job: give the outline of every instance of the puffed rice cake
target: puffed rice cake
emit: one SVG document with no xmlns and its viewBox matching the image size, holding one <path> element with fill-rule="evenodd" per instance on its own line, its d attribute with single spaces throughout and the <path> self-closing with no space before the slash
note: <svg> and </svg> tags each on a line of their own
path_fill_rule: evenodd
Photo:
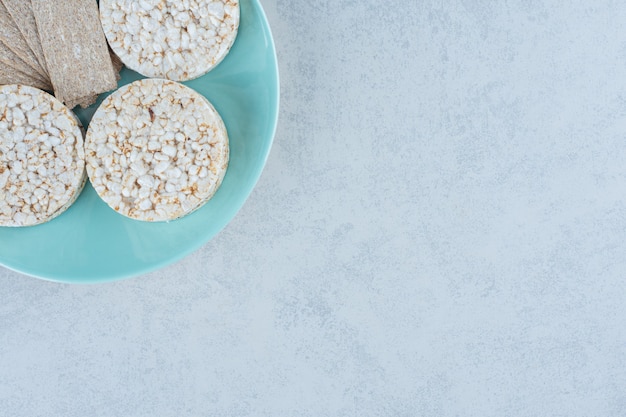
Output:
<svg viewBox="0 0 626 417">
<path fill-rule="evenodd" d="M 16 227 L 37 225 L 49 221 L 64 212 L 76 199 L 84 186 L 86 178 L 84 158 L 83 139 L 78 120 L 70 110 L 55 98 L 47 93 L 32 87 L 19 85 L 6 85 L 0 87 L 0 166 L 0 226 Z"/>
<path fill-rule="evenodd" d="M 229 141 L 226 128 L 220 116 L 208 100 L 193 90 L 179 83 L 162 79 L 143 79 L 124 86 L 105 99 L 92 118 L 86 137 L 86 167 L 89 178 L 99 196 L 112 208 L 119 213 L 133 219 L 152 222 L 173 220 L 189 214 L 200 207 L 212 197 L 223 180 L 229 162 Z"/>
<path fill-rule="evenodd" d="M 100 0 L 100 17 L 105 34 L 110 46 L 126 66 L 148 77 L 163 78 L 178 81 L 190 80 L 205 74 L 221 62 L 231 49 L 237 35 L 240 18 L 239 0 L 188 0 L 180 1 L 158 0 Z"/>
</svg>

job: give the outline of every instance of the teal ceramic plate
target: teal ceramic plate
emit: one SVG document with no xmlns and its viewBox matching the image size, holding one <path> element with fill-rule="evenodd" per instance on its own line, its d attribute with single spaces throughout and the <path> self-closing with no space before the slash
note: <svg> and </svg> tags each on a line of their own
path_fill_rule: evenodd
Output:
<svg viewBox="0 0 626 417">
<path fill-rule="evenodd" d="M 25 228 L 0 228 L 0 263 L 13 270 L 33 276 L 55 281 L 78 283 L 90 283 L 107 281 L 139 275 L 170 264 L 198 249 L 222 229 L 235 215 L 242 206 L 259 178 L 271 146 L 277 121 L 279 90 L 276 55 L 269 27 L 259 0 L 241 0 L 241 20 L 237 39 L 231 51 L 218 67 L 201 78 L 185 83 L 208 98 L 222 116 L 229 134 L 231 151 L 230 164 L 222 185 L 214 197 L 198 211 L 182 219 L 166 223 L 145 223 L 128 219 L 116 213 L 101 201 L 91 186 L 87 185 L 77 202 L 61 216 L 43 225 Z M 85 126 L 104 96 L 95 105 L 77 113 Z M 126 84 L 142 77 L 125 68 L 120 85 Z"/>
</svg>

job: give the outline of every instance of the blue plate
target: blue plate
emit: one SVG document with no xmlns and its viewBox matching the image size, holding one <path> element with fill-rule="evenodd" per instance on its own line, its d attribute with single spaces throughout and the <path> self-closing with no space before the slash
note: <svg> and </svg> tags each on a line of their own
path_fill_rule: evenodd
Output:
<svg viewBox="0 0 626 417">
<path fill-rule="evenodd" d="M 230 142 L 230 163 L 222 185 L 213 198 L 199 210 L 185 218 L 167 223 L 147 223 L 132 220 L 119 215 L 102 202 L 89 183 L 74 205 L 59 217 L 43 225 L 24 228 L 12 228 L 0 227 L 0 263 L 13 270 L 39 278 L 68 283 L 91 283 L 107 281 L 139 275 L 168 265 L 198 249 L 227 225 L 244 203 L 259 178 L 270 150 L 277 122 L 279 95 L 278 71 L 275 50 L 268 23 L 258 0 L 241 0 L 241 21 L 236 41 L 227 57 L 209 74 L 185 84 L 207 97 L 221 115 L 228 130 Z M 93 107 L 76 112 L 86 127 L 104 94 Z M 124 68 L 120 86 L 144 77 Z"/>
</svg>

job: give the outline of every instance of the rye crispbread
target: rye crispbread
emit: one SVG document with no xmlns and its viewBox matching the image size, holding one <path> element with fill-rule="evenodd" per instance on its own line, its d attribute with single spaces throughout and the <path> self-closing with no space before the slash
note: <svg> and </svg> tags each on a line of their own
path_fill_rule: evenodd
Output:
<svg viewBox="0 0 626 417">
<path fill-rule="evenodd" d="M 39 63 L 36 56 L 29 46 L 9 12 L 2 2 L 0 2 L 0 41 L 24 62 L 43 77 L 45 78 L 49 76 Z"/>
<path fill-rule="evenodd" d="M 33 11 L 31 0 L 1 0 L 8 11 L 27 44 L 35 55 L 40 66 L 47 73 L 44 54 L 41 44 Z"/>
<path fill-rule="evenodd" d="M 115 72 L 99 20 L 98 6 L 94 0 L 59 0 L 54 2 L 47 0 L 32 0 L 33 10 L 45 57 L 47 67 L 56 97 L 61 101 L 70 105 L 84 99 L 113 89 L 117 87 Z"/>
</svg>

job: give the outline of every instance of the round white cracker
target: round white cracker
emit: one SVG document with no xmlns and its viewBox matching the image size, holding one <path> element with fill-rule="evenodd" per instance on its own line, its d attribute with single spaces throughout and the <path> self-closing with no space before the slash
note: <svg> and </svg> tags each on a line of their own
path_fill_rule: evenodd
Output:
<svg viewBox="0 0 626 417">
<path fill-rule="evenodd" d="M 40 224 L 50 220 L 63 212 L 76 200 L 85 182 L 85 177 L 83 139 L 78 120 L 70 110 L 50 94 L 32 87 L 17 85 L 4 85 L 0 90 L 0 226 L 20 227 Z"/>
<path fill-rule="evenodd" d="M 165 221 L 179 218 L 197 209 L 212 197 L 220 185 L 227 169 L 229 157 L 229 144 L 227 132 L 222 119 L 207 99 L 188 87 L 173 81 L 161 79 L 144 79 L 126 85 L 104 100 L 96 112 L 89 126 L 85 145 L 88 176 L 98 195 L 114 210 L 130 218 L 145 221 Z"/>
<path fill-rule="evenodd" d="M 178 81 L 184 81 L 196 78 L 210 71 L 227 55 L 237 36 L 240 18 L 239 0 L 189 0 L 181 1 L 159 0 L 100 0 L 100 16 L 103 29 L 110 46 L 126 66 L 148 77 L 163 78 Z"/>
</svg>

